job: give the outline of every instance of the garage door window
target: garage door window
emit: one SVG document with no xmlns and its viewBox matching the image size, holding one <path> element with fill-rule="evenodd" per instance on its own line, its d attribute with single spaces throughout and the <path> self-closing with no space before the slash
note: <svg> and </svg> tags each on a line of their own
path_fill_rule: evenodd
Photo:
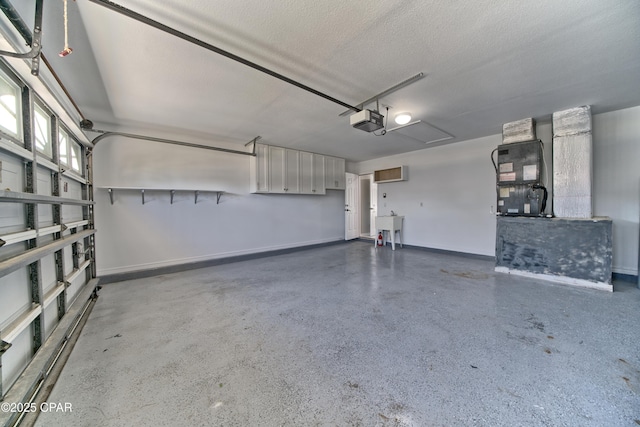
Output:
<svg viewBox="0 0 640 427">
<path fill-rule="evenodd" d="M 36 147 L 37 151 L 45 155 L 50 158 L 52 157 L 51 130 L 51 121 L 50 116 L 43 108 L 36 104 L 34 108 L 34 132 Z"/>
<path fill-rule="evenodd" d="M 0 72 L 0 129 L 12 136 L 19 138 L 20 136 L 19 130 L 21 125 L 20 114 L 21 110 L 20 108 L 21 104 L 20 89 L 12 80 L 7 77 L 4 73 Z"/>
<path fill-rule="evenodd" d="M 82 152 L 79 144 L 70 138 L 68 133 L 64 129 L 60 128 L 59 131 L 59 149 L 60 163 L 69 167 L 74 171 L 81 174 L 82 170 L 81 157 Z"/>
</svg>

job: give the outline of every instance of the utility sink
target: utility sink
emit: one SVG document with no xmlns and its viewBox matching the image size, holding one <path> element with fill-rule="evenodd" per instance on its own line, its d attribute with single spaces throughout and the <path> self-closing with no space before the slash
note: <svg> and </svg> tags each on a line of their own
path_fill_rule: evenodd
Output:
<svg viewBox="0 0 640 427">
<path fill-rule="evenodd" d="M 395 250 L 395 234 L 399 232 L 399 242 L 402 248 L 402 234 L 403 216 L 392 215 L 388 216 L 376 216 L 375 225 L 376 223 L 376 230 L 383 233 L 383 245 L 386 245 L 386 238 L 385 231 L 389 232 L 391 238 L 392 250 Z"/>
<path fill-rule="evenodd" d="M 376 228 L 379 230 L 399 230 L 402 228 L 403 216 L 399 216 L 376 216 Z"/>
</svg>

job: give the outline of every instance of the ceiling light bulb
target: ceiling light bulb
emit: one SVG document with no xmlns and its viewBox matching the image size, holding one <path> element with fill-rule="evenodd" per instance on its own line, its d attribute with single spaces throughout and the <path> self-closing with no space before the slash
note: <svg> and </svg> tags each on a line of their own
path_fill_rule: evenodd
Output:
<svg viewBox="0 0 640 427">
<path fill-rule="evenodd" d="M 410 113 L 404 112 L 406 113 L 400 113 L 395 116 L 395 122 L 399 125 L 404 125 L 410 122 L 412 117 Z"/>
</svg>

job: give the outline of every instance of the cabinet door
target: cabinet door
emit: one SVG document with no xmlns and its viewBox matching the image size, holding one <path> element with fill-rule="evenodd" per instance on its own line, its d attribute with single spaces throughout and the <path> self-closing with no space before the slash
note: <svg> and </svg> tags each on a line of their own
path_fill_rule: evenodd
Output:
<svg viewBox="0 0 640 427">
<path fill-rule="evenodd" d="M 325 187 L 325 156 L 316 154 L 312 154 L 313 172 L 313 176 L 312 183 L 313 181 L 312 192 L 314 194 L 326 194 Z"/>
<path fill-rule="evenodd" d="M 251 159 L 251 192 L 254 193 L 269 192 L 269 147 L 262 144 L 256 144 L 256 156 Z"/>
<path fill-rule="evenodd" d="M 314 159 L 316 155 L 306 152 L 300 152 L 300 193 L 305 194 L 315 194 L 314 181 Z"/>
<path fill-rule="evenodd" d="M 325 189 L 334 189 L 336 186 L 334 170 L 335 170 L 335 158 L 331 157 L 325 156 Z"/>
<path fill-rule="evenodd" d="M 339 158 L 335 158 L 334 169 L 334 178 L 336 182 L 336 189 L 344 190 L 346 188 L 346 184 L 345 180 L 346 178 L 345 171 L 346 173 L 345 163 L 345 159 Z"/>
<path fill-rule="evenodd" d="M 284 193 L 286 186 L 286 174 L 285 176 L 286 160 L 285 149 L 280 147 L 268 146 L 269 160 L 268 159 L 269 171 L 268 175 L 269 179 L 268 188 L 269 186 L 269 192 L 276 193 Z"/>
<path fill-rule="evenodd" d="M 300 175 L 299 154 L 300 152 L 296 150 L 286 149 L 285 152 L 285 193 L 300 193 Z"/>
<path fill-rule="evenodd" d="M 339 189 L 344 190 L 346 186 L 345 185 L 345 160 L 340 158 L 330 157 L 325 156 L 325 183 L 326 189 Z"/>
</svg>

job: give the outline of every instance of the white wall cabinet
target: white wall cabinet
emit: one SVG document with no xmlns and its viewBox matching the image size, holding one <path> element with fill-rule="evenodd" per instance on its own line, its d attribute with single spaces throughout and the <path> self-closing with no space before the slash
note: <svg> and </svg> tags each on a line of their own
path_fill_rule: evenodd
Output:
<svg viewBox="0 0 640 427">
<path fill-rule="evenodd" d="M 300 192 L 300 175 L 299 152 L 295 150 L 287 149 L 280 147 L 268 146 L 269 156 L 269 193 L 283 193 L 294 194 Z"/>
<path fill-rule="evenodd" d="M 285 193 L 285 169 L 286 163 L 285 150 L 284 148 L 269 146 L 268 149 L 268 192 L 277 193 Z"/>
<path fill-rule="evenodd" d="M 322 195 L 326 194 L 327 172 L 327 163 L 326 159 L 330 159 L 330 164 L 332 176 L 330 184 L 332 189 L 344 189 L 344 159 L 329 157 L 320 154 L 300 151 L 261 144 L 256 144 L 256 156 L 251 159 L 250 176 L 250 192 L 255 193 L 300 194 L 307 194 Z"/>
<path fill-rule="evenodd" d="M 285 149 L 285 162 L 284 166 L 285 176 L 285 193 L 300 193 L 300 168 L 299 151 L 289 149 Z"/>
<path fill-rule="evenodd" d="M 326 194 L 326 190 L 325 177 L 326 175 L 325 156 L 318 154 L 313 153 L 313 183 L 312 194 Z"/>
<path fill-rule="evenodd" d="M 250 169 L 250 192 L 255 193 L 264 193 L 269 191 L 269 146 L 262 144 L 256 144 L 255 150 L 256 156 L 251 158 Z"/>
<path fill-rule="evenodd" d="M 300 194 L 326 194 L 325 187 L 325 156 L 318 154 L 306 152 L 300 152 Z"/>
<path fill-rule="evenodd" d="M 332 189 L 345 190 L 345 160 L 341 158 L 337 158 L 333 157 L 325 156 L 325 185 L 326 189 Z"/>
</svg>

